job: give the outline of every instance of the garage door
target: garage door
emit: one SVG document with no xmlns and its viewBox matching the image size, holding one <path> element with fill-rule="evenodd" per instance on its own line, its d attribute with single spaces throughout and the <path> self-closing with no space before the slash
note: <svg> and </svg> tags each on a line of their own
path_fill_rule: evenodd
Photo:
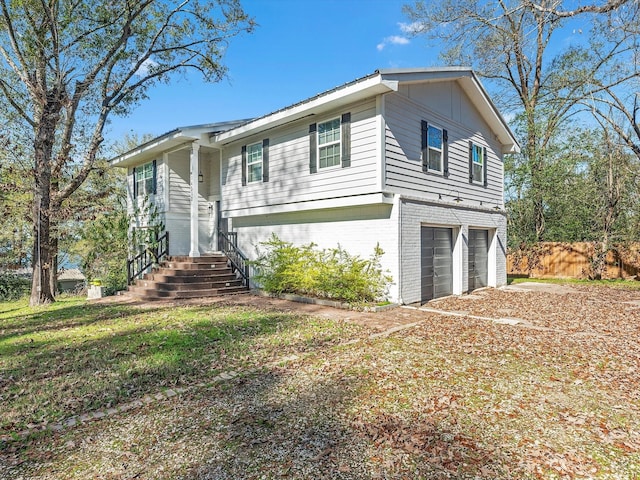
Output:
<svg viewBox="0 0 640 480">
<path fill-rule="evenodd" d="M 452 229 L 448 228 L 426 227 L 421 227 L 421 298 L 423 302 L 436 298 L 452 294 L 453 267 L 452 248 Z"/>
<path fill-rule="evenodd" d="M 469 291 L 479 288 L 488 286 L 488 242 L 489 236 L 487 230 L 481 230 L 469 229 L 468 268 L 469 276 L 468 287 Z"/>
</svg>

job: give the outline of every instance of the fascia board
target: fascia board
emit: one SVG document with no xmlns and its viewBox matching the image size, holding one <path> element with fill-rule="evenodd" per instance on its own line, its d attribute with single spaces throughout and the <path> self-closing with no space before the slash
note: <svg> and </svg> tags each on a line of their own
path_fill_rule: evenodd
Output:
<svg viewBox="0 0 640 480">
<path fill-rule="evenodd" d="M 188 131 L 179 130 L 174 133 L 160 137 L 150 142 L 136 148 L 124 154 L 109 161 L 111 166 L 120 167 L 128 167 L 144 163 L 156 157 L 166 151 L 187 143 L 198 140 L 201 136 L 199 131 L 188 132 Z"/>
<path fill-rule="evenodd" d="M 354 102 L 398 89 L 398 82 L 384 80 L 378 75 L 321 96 L 312 98 L 308 101 L 283 110 L 222 133 L 212 136 L 210 140 L 210 145 L 221 146 L 256 133 L 263 131 L 307 117 L 320 114 Z"/>
</svg>

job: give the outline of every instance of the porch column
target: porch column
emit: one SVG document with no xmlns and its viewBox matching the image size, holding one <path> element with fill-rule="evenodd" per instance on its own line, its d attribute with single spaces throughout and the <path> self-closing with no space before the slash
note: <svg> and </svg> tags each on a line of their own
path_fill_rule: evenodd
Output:
<svg viewBox="0 0 640 480">
<path fill-rule="evenodd" d="M 199 170 L 199 150 L 200 146 L 198 142 L 193 142 L 192 144 L 190 158 L 190 216 L 190 257 L 200 257 L 199 246 L 199 223 L 198 212 L 199 208 L 198 201 L 198 190 L 199 184 L 198 180 Z"/>
</svg>

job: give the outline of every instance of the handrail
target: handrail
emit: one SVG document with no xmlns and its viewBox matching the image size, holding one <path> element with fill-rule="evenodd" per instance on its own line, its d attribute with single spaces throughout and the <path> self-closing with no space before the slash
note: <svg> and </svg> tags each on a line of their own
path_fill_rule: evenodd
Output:
<svg viewBox="0 0 640 480">
<path fill-rule="evenodd" d="M 145 247 L 143 251 L 134 257 L 127 260 L 127 281 L 130 286 L 135 279 L 139 278 L 146 272 L 148 268 L 160 262 L 163 258 L 169 254 L 169 232 L 167 231 L 157 239 L 153 244 L 154 245 Z"/>
<path fill-rule="evenodd" d="M 219 248 L 226 256 L 229 259 L 232 269 L 239 273 L 243 286 L 249 288 L 250 285 L 249 262 L 248 258 L 241 252 L 237 245 L 237 232 L 223 232 L 222 230 L 218 230 L 218 244 Z"/>
</svg>

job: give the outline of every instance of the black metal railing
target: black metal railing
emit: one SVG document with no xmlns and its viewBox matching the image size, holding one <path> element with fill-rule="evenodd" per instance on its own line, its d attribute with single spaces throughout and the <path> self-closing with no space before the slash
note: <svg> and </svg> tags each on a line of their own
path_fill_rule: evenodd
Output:
<svg viewBox="0 0 640 480">
<path fill-rule="evenodd" d="M 127 260 L 127 280 L 129 285 L 131 285 L 135 279 L 139 278 L 151 267 L 160 263 L 163 258 L 169 254 L 169 232 L 167 231 L 162 235 L 150 246 L 145 247 L 143 251 L 134 257 Z"/>
<path fill-rule="evenodd" d="M 237 245 L 237 232 L 224 232 L 218 229 L 218 245 L 220 250 L 225 254 L 229 261 L 233 270 L 239 274 L 242 280 L 242 284 L 247 287 L 250 287 L 249 261 L 245 255 L 240 250 Z"/>
</svg>

